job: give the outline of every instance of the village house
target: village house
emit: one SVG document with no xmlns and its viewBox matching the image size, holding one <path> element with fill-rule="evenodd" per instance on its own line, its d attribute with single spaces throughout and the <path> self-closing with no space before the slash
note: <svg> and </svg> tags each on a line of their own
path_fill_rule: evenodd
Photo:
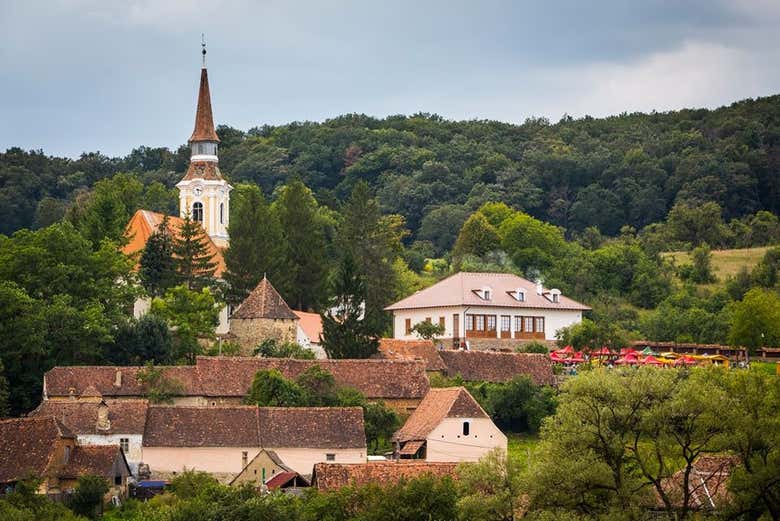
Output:
<svg viewBox="0 0 780 521">
<path fill-rule="evenodd" d="M 467 381 L 485 381 L 499 383 L 508 381 L 518 376 L 527 376 L 537 385 L 551 385 L 555 383 L 551 359 L 543 354 L 494 351 L 471 351 L 447 349 L 439 349 L 429 341 L 409 341 L 390 339 L 381 339 L 377 358 L 393 360 L 418 360 L 424 362 L 428 373 L 435 373 L 452 378 L 459 376 Z"/>
<path fill-rule="evenodd" d="M 149 465 L 153 478 L 166 479 L 188 469 L 207 472 L 225 483 L 233 481 L 262 450 L 272 451 L 285 468 L 303 475 L 310 474 L 315 463 L 329 461 L 352 463 L 366 461 L 366 447 L 362 409 L 358 407 L 344 407 L 261 408 L 249 406 L 197 407 L 151 406 L 148 411 L 143 443 L 144 462 Z"/>
<path fill-rule="evenodd" d="M 117 400 L 113 399 L 104 400 L 95 387 L 90 384 L 78 400 L 44 400 L 29 416 L 54 416 L 77 436 L 77 442 L 81 445 L 104 446 L 120 446 L 134 475 L 137 475 L 138 464 L 142 462 L 142 441 L 146 420 L 148 401 L 140 399 Z"/>
<path fill-rule="evenodd" d="M 298 317 L 297 332 L 297 343 L 305 348 L 312 350 L 318 359 L 326 359 L 327 355 L 321 345 L 322 329 L 322 317 L 317 313 L 313 313 L 293 310 L 293 313 Z"/>
<path fill-rule="evenodd" d="M 404 425 L 392 436 L 395 446 L 394 457 L 403 459 L 407 458 L 449 462 L 476 461 L 495 448 L 507 450 L 507 438 L 492 421 L 487 414 L 465 388 L 461 387 L 431 389 L 415 411 L 409 416 Z"/>
<path fill-rule="evenodd" d="M 319 463 L 315 465 L 312 477 L 312 486 L 321 491 L 331 491 L 347 486 L 361 486 L 371 484 L 377 484 L 381 486 L 391 485 L 403 480 L 408 480 L 426 476 L 456 478 L 457 462 L 434 462 L 418 460 L 391 460 L 349 464 L 337 463 Z"/>
<path fill-rule="evenodd" d="M 85 475 L 96 475 L 106 478 L 110 488 L 106 500 L 112 496 L 127 497 L 127 478 L 131 473 L 119 445 L 97 447 L 78 444 L 76 435 L 54 416 L 42 416 L 4 420 L 0 421 L 0 495 L 11 492 L 18 482 L 31 477 L 40 479 L 38 493 L 56 496 L 74 489 L 79 477 Z"/>
<path fill-rule="evenodd" d="M 190 163 L 186 174 L 176 186 L 179 191 L 179 216 L 169 216 L 169 231 L 175 236 L 181 228 L 182 220 L 186 215 L 203 226 L 207 237 L 207 250 L 215 256 L 211 260 L 217 264 L 215 276 L 221 278 L 225 268 L 222 250 L 228 246 L 229 240 L 228 234 L 230 207 L 230 192 L 233 188 L 222 176 L 218 166 L 218 145 L 220 141 L 214 127 L 208 77 L 204 53 L 204 61 L 202 66 L 194 129 L 189 141 L 191 152 Z M 129 242 L 122 248 L 125 254 L 139 258 L 150 236 L 159 228 L 165 216 L 148 210 L 138 210 L 128 223 L 125 234 Z M 229 329 L 228 322 L 229 310 L 226 305 L 220 312 L 216 334 L 226 334 Z M 147 297 L 141 297 L 134 304 L 134 314 L 137 318 L 149 311 L 151 300 Z"/>
<path fill-rule="evenodd" d="M 416 324 L 426 321 L 440 325 L 445 333 L 440 336 L 457 346 L 465 344 L 473 348 L 477 346 L 493 346 L 497 344 L 532 340 L 553 341 L 557 330 L 581 322 L 583 312 L 591 308 L 562 295 L 558 289 L 546 289 L 539 283 L 534 283 L 510 273 L 478 273 L 460 272 L 385 308 L 393 313 L 393 338 L 409 340 L 418 338 L 412 330 Z"/>
<path fill-rule="evenodd" d="M 274 478 L 278 475 L 289 473 L 296 473 L 283 462 L 276 452 L 271 450 L 261 449 L 229 484 L 233 486 L 242 485 L 247 483 L 259 487 L 266 484 L 267 480 Z"/>
<path fill-rule="evenodd" d="M 230 338 L 240 346 L 243 355 L 253 355 L 253 351 L 263 340 L 275 340 L 281 343 L 293 342 L 297 341 L 299 318 L 289 307 L 282 297 L 267 279 L 265 276 L 232 314 L 229 320 Z"/>
<path fill-rule="evenodd" d="M 382 401 L 399 412 L 406 414 L 414 409 L 430 388 L 423 361 L 410 360 L 305 360 L 247 357 L 197 357 L 195 366 L 160 366 L 164 377 L 179 384 L 181 390 L 173 399 L 174 405 L 205 406 L 240 405 L 246 395 L 257 372 L 261 370 L 277 369 L 287 378 L 293 379 L 314 365 L 318 365 L 333 375 L 336 385 L 356 388 L 371 401 Z M 138 379 L 138 374 L 146 368 L 138 366 L 68 366 L 53 368 L 44 374 L 43 401 L 80 401 L 86 388 L 91 385 L 106 399 L 124 400 L 145 398 L 146 390 Z"/>
</svg>

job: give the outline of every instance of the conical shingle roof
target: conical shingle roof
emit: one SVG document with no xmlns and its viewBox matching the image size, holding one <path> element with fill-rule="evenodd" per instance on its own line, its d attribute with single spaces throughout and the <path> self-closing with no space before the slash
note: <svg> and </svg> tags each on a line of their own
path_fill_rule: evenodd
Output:
<svg viewBox="0 0 780 521">
<path fill-rule="evenodd" d="M 253 319 L 257 318 L 280 319 L 290 319 L 294 320 L 298 319 L 281 296 L 268 280 L 264 277 L 251 293 L 247 297 L 233 314 L 231 319 Z"/>
<path fill-rule="evenodd" d="M 201 69 L 201 75 L 198 100 L 194 131 L 190 138 L 190 142 L 197 141 L 220 141 L 215 131 L 213 119 L 207 70 L 205 67 Z"/>
</svg>

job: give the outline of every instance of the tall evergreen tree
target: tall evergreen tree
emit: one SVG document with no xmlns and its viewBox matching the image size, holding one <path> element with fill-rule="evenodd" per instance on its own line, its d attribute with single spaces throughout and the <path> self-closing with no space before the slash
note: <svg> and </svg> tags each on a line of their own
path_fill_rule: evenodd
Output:
<svg viewBox="0 0 780 521">
<path fill-rule="evenodd" d="M 140 277 L 142 285 L 150 296 L 154 297 L 163 296 L 166 290 L 176 285 L 177 281 L 176 262 L 174 258 L 174 242 L 169 230 L 169 219 L 167 214 L 157 230 L 149 237 L 140 259 Z"/>
<path fill-rule="evenodd" d="M 297 309 L 303 310 L 319 308 L 323 301 L 327 268 L 327 258 L 322 253 L 326 248 L 324 225 L 316 200 L 309 189 L 299 180 L 294 180 L 283 187 L 279 196 L 271 207 L 279 219 L 286 247 L 285 268 L 289 275 L 289 282 L 282 292 L 287 302 Z"/>
<path fill-rule="evenodd" d="M 399 279 L 392 265 L 403 249 L 402 240 L 407 233 L 402 216 L 396 215 L 382 216 L 377 200 L 370 195 L 368 185 L 362 181 L 357 183 L 352 193 L 342 208 L 337 240 L 341 250 L 348 253 L 354 260 L 357 274 L 365 281 L 365 320 L 372 333 L 379 335 L 387 329 L 390 324 L 388 315 L 384 311 L 384 307 L 392 302 Z"/>
<path fill-rule="evenodd" d="M 364 280 L 357 270 L 357 266 L 347 251 L 339 267 L 334 284 L 334 296 L 327 311 L 322 314 L 322 323 L 323 331 L 322 346 L 329 358 L 367 358 L 377 352 L 379 343 L 375 325 L 370 322 L 364 312 L 364 303 L 367 298 L 367 288 Z"/>
<path fill-rule="evenodd" d="M 213 260 L 214 254 L 209 251 L 208 240 L 205 231 L 199 222 L 192 220 L 188 212 L 184 218 L 178 234 L 173 241 L 173 250 L 176 268 L 180 283 L 185 285 L 189 289 L 199 290 L 214 284 L 214 274 L 217 264 Z"/>
<path fill-rule="evenodd" d="M 288 279 L 284 259 L 284 243 L 280 225 L 276 216 L 270 209 L 259 187 L 255 185 L 245 184 L 237 186 L 232 195 L 230 226 L 230 244 L 224 255 L 227 271 L 224 278 L 228 284 L 227 296 L 228 302 L 239 304 L 259 282 L 265 273 L 273 281 L 276 287 L 285 288 Z"/>
</svg>

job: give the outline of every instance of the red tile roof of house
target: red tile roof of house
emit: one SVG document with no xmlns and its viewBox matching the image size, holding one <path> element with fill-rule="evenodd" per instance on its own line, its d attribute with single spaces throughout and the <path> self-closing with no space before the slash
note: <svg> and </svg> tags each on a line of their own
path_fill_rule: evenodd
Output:
<svg viewBox="0 0 780 521">
<path fill-rule="evenodd" d="M 65 426 L 55 418 L 50 416 L 42 417 L 12 419 L 0 421 L 0 483 L 7 483 L 17 481 L 26 477 L 31 474 L 36 476 L 43 477 L 56 474 L 58 468 L 55 459 L 55 449 L 59 440 L 65 438 L 75 439 L 75 435 Z"/>
<path fill-rule="evenodd" d="M 729 503 L 730 494 L 728 488 L 728 482 L 734 469 L 739 463 L 739 458 L 732 455 L 704 455 L 695 460 L 689 478 L 688 487 L 691 507 L 698 510 L 715 510 Z M 671 500 L 673 504 L 681 506 L 683 501 L 684 477 L 684 471 L 680 470 L 671 477 L 662 482 L 662 487 Z M 660 496 L 656 493 L 656 506 L 663 508 L 665 506 Z"/>
<path fill-rule="evenodd" d="M 122 252 L 127 256 L 138 255 L 144 249 L 149 238 L 159 227 L 166 215 L 148 210 L 137 210 L 130 220 L 126 228 L 125 235 L 130 241 L 122 247 Z M 212 262 L 216 262 L 215 276 L 220 278 L 226 269 L 225 263 L 221 249 L 217 247 L 208 234 L 204 233 L 208 252 L 213 255 Z M 175 216 L 168 216 L 168 228 L 172 236 L 177 236 L 183 224 L 183 219 Z"/>
<path fill-rule="evenodd" d="M 204 67 L 201 71 L 199 91 L 194 129 L 189 141 L 214 141 L 218 142 L 220 141 L 215 131 L 213 120 L 207 69 Z"/>
<path fill-rule="evenodd" d="M 544 290 L 542 295 L 537 294 L 536 284 L 516 275 L 507 273 L 480 273 L 460 272 L 387 307 L 386 310 L 398 310 L 457 306 L 502 307 L 540 309 L 569 310 L 587 310 L 591 308 L 560 294 L 558 303 L 553 303 L 548 290 Z M 476 293 L 483 288 L 491 288 L 491 300 L 484 300 Z M 521 302 L 510 295 L 518 289 L 525 289 L 525 299 Z"/>
<path fill-rule="evenodd" d="M 143 384 L 138 380 L 138 376 L 145 368 L 141 366 L 59 366 L 53 368 L 44 374 L 44 392 L 47 397 L 65 397 L 70 395 L 70 390 L 77 397 L 89 386 L 94 386 L 103 397 L 143 397 L 145 393 Z M 182 386 L 182 394 L 186 396 L 198 396 L 200 388 L 195 366 L 158 366 L 162 371 L 164 376 L 177 382 Z"/>
<path fill-rule="evenodd" d="M 143 443 L 144 447 L 255 447 L 278 448 L 362 448 L 366 447 L 362 409 L 358 407 L 344 407 L 259 408 L 251 406 L 193 407 L 171 406 L 151 406 L 148 411 Z"/>
<path fill-rule="evenodd" d="M 387 338 L 380 338 L 378 358 L 394 360 L 414 360 L 416 359 L 425 361 L 427 371 L 441 371 L 447 368 L 439 355 L 439 351 L 431 340 L 403 340 Z"/>
<path fill-rule="evenodd" d="M 417 478 L 427 475 L 438 477 L 449 477 L 456 478 L 457 463 L 443 462 L 431 462 L 415 460 L 400 460 L 396 461 L 357 463 L 351 464 L 329 463 L 315 463 L 312 482 L 314 487 L 321 491 L 335 490 L 347 486 L 361 486 L 369 484 L 377 484 L 381 486 L 393 485 L 403 479 L 405 480 Z"/>
<path fill-rule="evenodd" d="M 445 365 L 447 376 L 452 377 L 459 375 L 466 381 L 479 381 L 502 382 L 508 381 L 518 376 L 528 376 L 536 385 L 551 385 L 555 381 L 550 358 L 542 354 L 452 350 L 442 350 L 438 352 Z"/>
<path fill-rule="evenodd" d="M 285 471 L 277 474 L 266 480 L 265 484 L 269 490 L 274 490 L 280 488 L 292 480 L 298 478 L 307 483 L 309 482 L 295 471 Z"/>
<path fill-rule="evenodd" d="M 106 478 L 112 483 L 115 473 L 115 463 L 124 466 L 125 474 L 130 476 L 131 472 L 124 455 L 118 445 L 87 446 L 78 446 L 73 449 L 67 464 L 58 472 L 58 477 L 62 478 L 73 479 L 86 475 L 94 475 Z"/>
<path fill-rule="evenodd" d="M 297 320 L 298 316 L 292 311 L 282 297 L 265 276 L 259 284 L 251 291 L 231 317 L 231 320 L 264 318 L 269 319 L 286 319 Z"/>
<path fill-rule="evenodd" d="M 402 427 L 393 436 L 393 440 L 403 443 L 412 440 L 425 440 L 430 433 L 446 418 L 489 418 L 487 414 L 464 387 L 453 387 L 449 388 L 434 388 L 430 390 Z"/>
<path fill-rule="evenodd" d="M 258 370 L 278 369 L 286 378 L 295 378 L 314 365 L 318 365 L 332 374 L 337 385 L 352 387 L 360 391 L 369 399 L 418 399 L 424 396 L 429 387 L 424 365 L 421 361 L 369 360 L 344 359 L 340 360 L 305 360 L 270 358 L 240 357 L 197 357 L 197 364 L 201 385 L 201 393 L 206 396 L 245 396 Z"/>
<path fill-rule="evenodd" d="M 320 314 L 293 310 L 293 313 L 297 316 L 299 320 L 298 324 L 312 343 L 320 343 L 320 339 L 322 334 L 322 318 Z"/>
<path fill-rule="evenodd" d="M 87 401 L 45 400 L 29 415 L 33 416 L 54 416 L 73 432 L 78 435 L 110 434 L 143 434 L 146 421 L 146 413 L 149 405 L 146 400 L 127 399 L 113 400 L 109 399 L 104 401 L 108 407 L 108 418 L 110 422 L 110 428 L 106 430 L 97 429 L 98 408 L 101 402 Z"/>
</svg>

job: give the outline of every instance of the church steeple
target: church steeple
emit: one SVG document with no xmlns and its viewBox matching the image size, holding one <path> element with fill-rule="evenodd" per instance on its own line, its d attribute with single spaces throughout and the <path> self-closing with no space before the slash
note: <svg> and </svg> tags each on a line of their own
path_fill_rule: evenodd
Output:
<svg viewBox="0 0 780 521">
<path fill-rule="evenodd" d="M 184 178 L 176 185 L 180 192 L 180 213 L 182 217 L 188 213 L 195 220 L 201 222 L 204 228 L 218 246 L 227 247 L 228 237 L 227 230 L 229 218 L 229 193 L 232 188 L 222 177 L 218 167 L 218 145 L 220 141 L 214 127 L 208 76 L 205 60 L 206 53 L 205 42 L 202 42 L 202 66 L 194 129 L 189 141 L 191 152 L 190 164 Z"/>
</svg>

